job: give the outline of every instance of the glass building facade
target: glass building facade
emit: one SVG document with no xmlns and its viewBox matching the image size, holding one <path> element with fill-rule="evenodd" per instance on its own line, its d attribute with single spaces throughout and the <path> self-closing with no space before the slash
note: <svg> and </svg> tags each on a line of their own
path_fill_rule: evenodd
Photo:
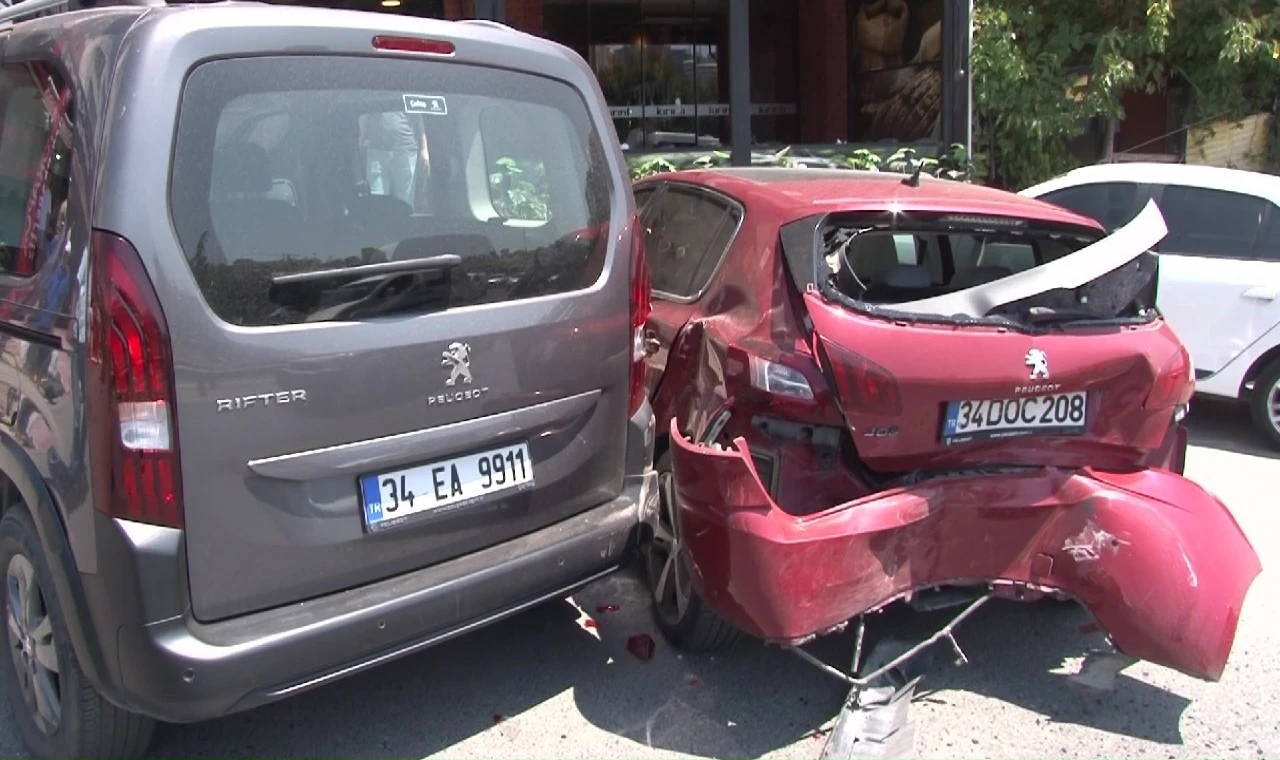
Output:
<svg viewBox="0 0 1280 760">
<path fill-rule="evenodd" d="M 581 54 L 597 73 L 623 147 L 635 151 L 838 143 L 948 144 L 969 142 L 970 91 L 968 73 L 971 8 L 969 0 L 294 0 L 310 4 L 338 5 L 451 19 L 488 18 L 560 42 Z"/>
</svg>

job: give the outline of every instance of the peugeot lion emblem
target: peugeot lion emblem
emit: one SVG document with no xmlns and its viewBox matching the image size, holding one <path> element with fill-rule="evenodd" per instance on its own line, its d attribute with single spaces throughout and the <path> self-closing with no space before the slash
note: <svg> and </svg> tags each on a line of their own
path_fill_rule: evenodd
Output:
<svg viewBox="0 0 1280 760">
<path fill-rule="evenodd" d="M 449 388 L 457 385 L 460 378 L 464 385 L 472 385 L 473 379 L 470 367 L 470 345 L 462 342 L 452 342 L 442 354 L 441 366 L 449 370 L 450 374 L 445 383 Z"/>
<path fill-rule="evenodd" d="M 1036 348 L 1031 348 L 1027 353 L 1024 360 L 1024 365 L 1030 369 L 1030 380 L 1045 379 L 1049 378 L 1048 360 L 1047 355 L 1043 350 Z"/>
</svg>

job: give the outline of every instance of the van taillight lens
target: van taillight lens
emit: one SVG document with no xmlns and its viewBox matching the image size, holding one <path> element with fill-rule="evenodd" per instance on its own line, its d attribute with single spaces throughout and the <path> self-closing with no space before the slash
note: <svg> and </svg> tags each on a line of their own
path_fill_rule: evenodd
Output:
<svg viewBox="0 0 1280 760">
<path fill-rule="evenodd" d="M 1193 393 L 1192 364 L 1189 354 L 1184 346 L 1179 346 L 1178 350 L 1167 360 L 1157 376 L 1144 405 L 1148 409 L 1159 409 L 1176 407 L 1189 401 Z"/>
<path fill-rule="evenodd" d="M 651 281 L 646 252 L 646 233 L 641 219 L 637 215 L 632 221 L 630 304 L 632 339 L 629 404 L 629 413 L 633 417 L 642 406 L 646 395 L 646 375 L 647 353 L 645 343 L 646 324 L 651 312 Z"/>
<path fill-rule="evenodd" d="M 128 241 L 109 233 L 94 231 L 91 241 L 89 327 L 89 371 L 87 395 L 93 437 L 91 444 L 94 500 L 98 509 L 115 517 L 176 528 L 183 527 L 180 474 L 177 457 L 177 438 L 173 415 L 174 388 L 168 329 L 159 301 L 135 249 Z"/>
<path fill-rule="evenodd" d="M 901 414 L 901 402 L 899 388 L 895 378 L 888 370 L 861 356 L 840 347 L 822 338 L 819 343 L 841 404 L 846 413 L 864 413 L 888 416 Z"/>
</svg>

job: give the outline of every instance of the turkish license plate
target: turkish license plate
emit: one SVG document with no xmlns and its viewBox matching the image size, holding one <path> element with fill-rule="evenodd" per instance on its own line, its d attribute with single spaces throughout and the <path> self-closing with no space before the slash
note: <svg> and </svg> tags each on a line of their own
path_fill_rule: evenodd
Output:
<svg viewBox="0 0 1280 760">
<path fill-rule="evenodd" d="M 944 443 L 960 443 L 974 440 L 1012 437 L 1034 434 L 1077 435 L 1085 432 L 1087 420 L 1088 395 L 1085 391 L 1032 397 L 952 401 L 948 403 L 944 420 L 942 439 Z"/>
<path fill-rule="evenodd" d="M 371 532 L 401 524 L 409 518 L 426 513 L 459 508 L 482 500 L 494 494 L 527 490 L 533 487 L 533 467 L 526 441 L 521 443 L 425 464 L 406 469 L 360 476 L 359 483 L 365 526 Z"/>
</svg>

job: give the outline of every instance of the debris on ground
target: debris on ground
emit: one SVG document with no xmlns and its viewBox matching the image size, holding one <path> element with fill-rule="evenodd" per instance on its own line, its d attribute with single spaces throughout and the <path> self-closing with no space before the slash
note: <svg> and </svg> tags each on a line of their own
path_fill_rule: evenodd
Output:
<svg viewBox="0 0 1280 760">
<path fill-rule="evenodd" d="M 888 683 L 861 690 L 855 689 L 841 710 L 820 755 L 821 760 L 861 760 L 865 758 L 883 759 L 909 757 L 914 750 L 915 728 L 908 720 L 908 708 L 920 679 L 917 677 L 898 689 Z"/>
<path fill-rule="evenodd" d="M 630 653 L 642 662 L 649 662 L 654 656 L 656 647 L 653 638 L 647 634 L 637 634 L 628 638 L 627 643 L 627 648 Z"/>
<path fill-rule="evenodd" d="M 570 597 L 565 600 L 579 613 L 576 622 L 580 628 L 599 640 L 601 640 L 596 621 L 580 606 L 574 598 Z"/>
<path fill-rule="evenodd" d="M 1072 686 L 1092 692 L 1108 692 L 1114 690 L 1118 674 L 1124 669 L 1135 663 L 1136 659 L 1118 651 L 1093 650 L 1087 653 L 1078 673 L 1068 676 L 1068 683 Z"/>
<path fill-rule="evenodd" d="M 596 613 L 600 615 L 616 612 L 620 610 L 620 606 L 616 604 L 604 604 L 596 607 Z"/>
</svg>

